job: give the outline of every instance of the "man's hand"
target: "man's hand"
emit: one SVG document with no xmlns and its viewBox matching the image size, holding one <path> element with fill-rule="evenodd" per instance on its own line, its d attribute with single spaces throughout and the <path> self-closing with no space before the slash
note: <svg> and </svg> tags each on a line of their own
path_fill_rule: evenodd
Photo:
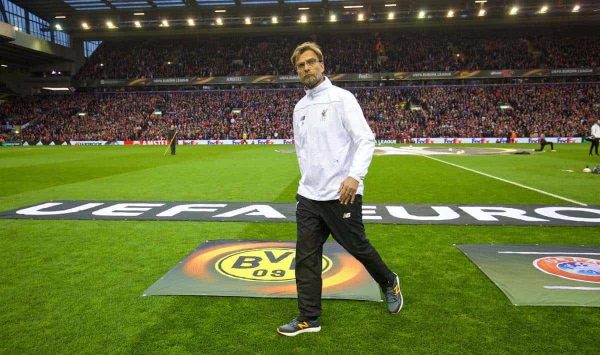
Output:
<svg viewBox="0 0 600 355">
<path fill-rule="evenodd" d="M 340 194 L 340 203 L 345 205 L 349 203 L 353 204 L 357 190 L 359 185 L 359 181 L 351 177 L 347 177 L 341 184 L 338 191 Z"/>
</svg>

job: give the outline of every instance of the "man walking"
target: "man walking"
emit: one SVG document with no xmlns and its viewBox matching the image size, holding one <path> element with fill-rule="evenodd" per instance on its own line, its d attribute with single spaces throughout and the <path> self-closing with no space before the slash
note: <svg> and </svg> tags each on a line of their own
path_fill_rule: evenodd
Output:
<svg viewBox="0 0 600 355">
<path fill-rule="evenodd" d="M 595 155 L 599 156 L 598 148 L 599 150 L 600 140 L 600 119 L 598 119 L 597 122 L 592 125 L 591 130 L 591 145 L 589 150 L 589 154 L 591 157 L 593 149 L 595 149 Z"/>
<path fill-rule="evenodd" d="M 334 86 L 324 74 L 323 55 L 319 46 L 307 41 L 296 48 L 291 58 L 307 94 L 296 104 L 293 115 L 293 125 L 295 144 L 301 175 L 297 197 L 297 210 L 296 279 L 299 313 L 298 317 L 277 329 L 279 334 L 293 336 L 306 332 L 320 332 L 323 245 L 330 235 L 355 258 L 360 261 L 385 293 L 388 311 L 393 314 L 398 313 L 404 304 L 398 276 L 389 269 L 366 237 L 364 226 L 362 222 L 362 196 L 364 188 L 363 181 L 372 158 L 375 144 L 374 136 L 355 97 L 348 91 Z"/>
</svg>

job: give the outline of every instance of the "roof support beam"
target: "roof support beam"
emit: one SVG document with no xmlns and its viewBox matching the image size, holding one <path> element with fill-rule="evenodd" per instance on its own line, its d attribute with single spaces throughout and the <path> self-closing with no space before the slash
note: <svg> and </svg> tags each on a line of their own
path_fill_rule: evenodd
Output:
<svg viewBox="0 0 600 355">
<path fill-rule="evenodd" d="M 0 2 L 0 11 L 2 15 L 3 21 L 3 22 L 8 23 L 9 23 L 8 18 L 6 14 L 6 13 L 3 2 L 1 0 Z"/>
</svg>

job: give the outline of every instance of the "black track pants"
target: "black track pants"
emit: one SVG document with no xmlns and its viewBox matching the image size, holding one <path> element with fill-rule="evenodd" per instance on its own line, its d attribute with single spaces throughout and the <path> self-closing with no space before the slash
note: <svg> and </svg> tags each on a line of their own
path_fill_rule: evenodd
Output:
<svg viewBox="0 0 600 355">
<path fill-rule="evenodd" d="M 296 267 L 295 271 L 300 317 L 305 318 L 319 317 L 321 313 L 321 303 L 322 281 L 321 277 L 323 245 L 330 234 L 339 244 L 364 265 L 366 269 L 376 282 L 382 287 L 386 287 L 393 279 L 393 274 L 383 261 L 379 254 L 366 237 L 364 226 L 362 222 L 362 196 L 356 195 L 354 204 L 342 205 L 339 200 L 327 201 L 315 201 L 297 195 L 297 209 L 296 213 L 297 223 Z"/>
</svg>

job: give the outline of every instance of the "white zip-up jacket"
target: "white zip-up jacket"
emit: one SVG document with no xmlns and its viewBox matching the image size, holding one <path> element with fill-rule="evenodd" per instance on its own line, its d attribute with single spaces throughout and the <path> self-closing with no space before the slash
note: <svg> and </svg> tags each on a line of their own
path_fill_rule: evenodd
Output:
<svg viewBox="0 0 600 355">
<path fill-rule="evenodd" d="M 296 152 L 301 173 L 301 178 L 299 183 L 298 194 L 309 199 L 321 201 L 335 200 L 340 198 L 338 191 L 341 184 L 347 177 L 351 177 L 359 181 L 358 194 L 362 195 L 364 191 L 363 179 L 367 173 L 375 147 L 375 138 L 354 95 L 348 91 L 334 86 L 326 76 L 324 81 L 313 89 L 306 89 L 306 94 L 295 106 L 293 116 L 293 126 Z"/>
<path fill-rule="evenodd" d="M 600 125 L 599 125 L 596 123 L 592 125 L 591 131 L 591 135 L 596 138 L 600 138 Z"/>
</svg>

